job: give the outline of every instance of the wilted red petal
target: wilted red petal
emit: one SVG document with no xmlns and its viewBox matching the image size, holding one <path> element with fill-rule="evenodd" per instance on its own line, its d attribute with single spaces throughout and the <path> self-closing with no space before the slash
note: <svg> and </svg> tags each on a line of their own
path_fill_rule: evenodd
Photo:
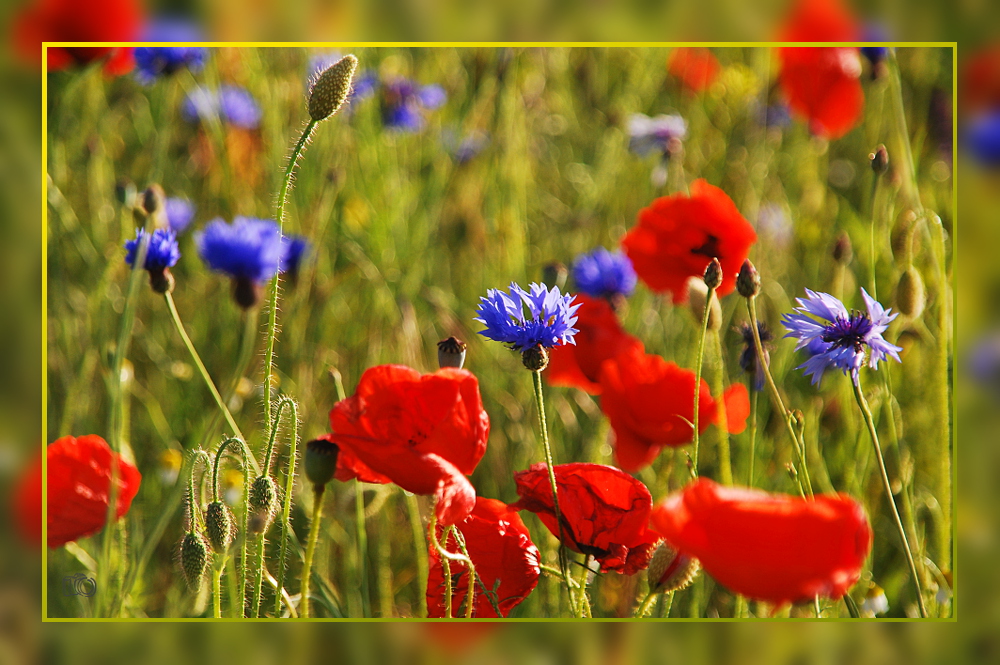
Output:
<svg viewBox="0 0 1000 665">
<path fill-rule="evenodd" d="M 808 121 L 811 133 L 830 139 L 841 138 L 861 121 L 864 104 L 864 95 L 860 79 L 862 68 L 857 48 L 795 47 L 783 47 L 778 50 L 782 62 L 779 80 L 783 91 L 793 112 Z"/>
<path fill-rule="evenodd" d="M 699 178 L 690 187 L 690 196 L 679 194 L 658 198 L 639 212 L 638 223 L 622 239 L 622 247 L 631 260 L 638 276 L 655 292 L 671 291 L 674 304 L 686 302 L 687 296 L 687 280 L 691 277 L 701 277 L 712 258 L 718 258 L 723 270 L 723 280 L 717 292 L 721 297 L 734 291 L 736 276 L 752 245 L 756 240 L 756 233 L 725 192 Z"/>
<path fill-rule="evenodd" d="M 132 501 L 139 489 L 142 476 L 137 469 L 113 453 L 101 437 L 94 435 L 62 437 L 47 447 L 48 468 L 47 537 L 49 547 L 53 548 L 98 532 L 104 527 L 107 516 L 112 463 L 117 462 L 117 484 L 116 514 L 120 519 L 129 509 Z M 41 478 L 41 459 L 30 472 Z M 40 505 L 41 495 L 39 482 L 37 498 Z"/>
<path fill-rule="evenodd" d="M 384 365 L 371 368 L 364 373 L 353 396 L 336 404 L 330 414 L 332 432 L 327 438 L 341 446 L 336 477 L 341 480 L 356 478 L 368 482 L 392 482 L 414 493 L 435 495 L 438 499 L 438 517 L 446 526 L 464 518 L 473 507 L 475 492 L 465 476 L 472 473 L 484 453 L 489 432 L 489 418 L 483 408 L 476 377 L 466 370 L 447 368 L 425 375 L 402 365 Z"/>
<path fill-rule="evenodd" d="M 641 482 L 619 469 L 610 466 L 584 463 L 573 463 L 554 466 L 563 528 L 564 544 L 574 551 L 592 555 L 600 563 L 602 572 L 613 571 L 632 574 L 647 567 L 660 535 L 647 529 L 652 502 L 648 489 Z M 514 474 L 520 500 L 510 507 L 535 512 L 552 534 L 559 536 L 547 466 L 541 463 Z"/>
<path fill-rule="evenodd" d="M 580 305 L 575 326 L 579 331 L 574 337 L 575 345 L 560 345 L 550 350 L 550 362 L 544 374 L 549 384 L 556 386 L 570 386 L 580 388 L 591 394 L 600 394 L 599 373 L 603 362 L 634 346 L 643 347 L 640 341 L 623 330 L 613 309 L 606 300 L 577 293 L 576 300 Z"/>
<path fill-rule="evenodd" d="M 529 532 L 516 512 L 501 501 L 478 497 L 470 515 L 456 526 L 462 534 L 480 581 L 494 594 L 493 598 L 503 618 L 530 594 L 537 584 L 540 573 L 538 550 L 531 541 Z M 427 591 L 428 617 L 437 618 L 444 616 L 445 602 L 443 569 L 437 550 L 429 547 L 430 563 Z M 468 577 L 465 564 L 457 561 L 449 561 L 450 573 L 453 579 L 452 616 L 464 616 L 461 609 L 467 597 Z M 498 617 L 488 596 L 477 585 L 473 617 Z M 457 554 L 460 550 L 454 539 L 449 539 L 446 549 Z M 438 538 L 443 538 L 444 529 L 438 527 Z"/>
<path fill-rule="evenodd" d="M 743 383 L 735 383 L 725 390 L 723 397 L 725 408 L 726 423 L 727 431 L 732 434 L 740 434 L 746 429 L 746 421 L 750 414 L 749 392 Z"/>
<path fill-rule="evenodd" d="M 650 523 L 678 550 L 698 559 L 707 573 L 732 591 L 754 599 L 778 603 L 806 601 L 817 595 L 837 600 L 857 581 L 871 546 L 872 532 L 862 506 L 846 495 L 823 495 L 812 500 L 742 488 L 724 487 L 706 479 L 699 479 L 657 505 Z"/>
<path fill-rule="evenodd" d="M 706 48 L 677 48 L 671 54 L 667 66 L 669 73 L 680 81 L 684 87 L 695 92 L 703 91 L 711 85 L 717 77 L 721 66 L 711 51 Z"/>
<path fill-rule="evenodd" d="M 602 388 L 601 409 L 608 417 L 615 436 L 615 457 L 619 465 L 627 471 L 636 471 L 651 463 L 665 446 L 678 446 L 690 442 L 693 437 L 693 426 L 695 373 L 653 354 L 646 354 L 640 349 L 632 349 L 603 364 L 600 380 Z M 716 406 L 706 382 L 702 380 L 699 393 L 699 432 L 703 432 L 715 418 Z"/>
</svg>

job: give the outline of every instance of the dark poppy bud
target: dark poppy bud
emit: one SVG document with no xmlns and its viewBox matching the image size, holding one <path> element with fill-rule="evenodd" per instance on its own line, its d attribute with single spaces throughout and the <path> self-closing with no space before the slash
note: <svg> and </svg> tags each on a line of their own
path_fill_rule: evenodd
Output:
<svg viewBox="0 0 1000 665">
<path fill-rule="evenodd" d="M 842 231 L 838 236 L 833 248 L 832 256 L 837 263 L 844 265 L 849 264 L 853 257 L 853 251 L 851 242 L 847 233 Z"/>
<path fill-rule="evenodd" d="M 357 58 L 353 55 L 348 54 L 329 67 L 320 74 L 312 88 L 308 103 L 309 114 L 314 121 L 320 121 L 336 113 L 346 100 L 351 90 L 353 78 L 358 64 Z"/>
<path fill-rule="evenodd" d="M 539 372 L 544 370 L 548 366 L 549 360 L 549 352 L 543 345 L 538 344 L 527 348 L 522 351 L 522 362 L 525 367 L 530 370 Z"/>
<path fill-rule="evenodd" d="M 869 155 L 870 162 L 872 169 L 877 176 L 884 174 L 888 169 L 889 158 L 886 147 L 881 143 L 872 154 Z"/>
<path fill-rule="evenodd" d="M 543 279 L 543 283 L 553 285 L 563 289 L 566 283 L 568 275 L 568 269 L 563 263 L 557 261 L 546 264 L 542 269 Z"/>
<path fill-rule="evenodd" d="M 466 355 L 467 347 L 466 343 L 453 336 L 438 343 L 438 360 L 440 368 L 448 367 L 461 369 L 463 367 Z"/>
<path fill-rule="evenodd" d="M 200 588 L 208 563 L 208 547 L 203 536 L 195 532 L 189 532 L 183 538 L 180 549 L 180 562 L 182 573 L 189 588 L 196 593 Z"/>
<path fill-rule="evenodd" d="M 306 477 L 316 488 L 320 488 L 327 484 L 333 477 L 336 471 L 339 452 L 339 447 L 334 443 L 325 439 L 316 439 L 307 443 L 304 458 L 304 469 Z"/>
<path fill-rule="evenodd" d="M 736 283 L 738 293 L 742 296 L 748 298 L 756 296 L 760 290 L 761 280 L 758 272 L 750 260 L 745 259 L 737 276 Z"/>
<path fill-rule="evenodd" d="M 235 536 L 235 525 L 231 510 L 222 501 L 214 501 L 208 505 L 205 518 L 206 526 L 206 536 L 214 551 L 218 553 L 225 553 L 229 548 Z"/>
<path fill-rule="evenodd" d="M 151 215 L 164 209 L 165 201 L 165 192 L 159 184 L 152 184 L 142 194 L 141 204 L 146 213 Z"/>
<path fill-rule="evenodd" d="M 718 259 L 713 257 L 713 258 L 706 268 L 703 276 L 705 285 L 710 289 L 716 289 L 721 285 L 723 277 L 721 265 Z"/>
<path fill-rule="evenodd" d="M 665 541 L 662 541 L 651 558 L 647 573 L 647 579 L 650 590 L 657 593 L 667 593 L 684 588 L 692 582 L 700 568 L 699 561 L 681 553 Z"/>
<path fill-rule="evenodd" d="M 253 481 L 250 488 L 249 501 L 251 515 L 248 528 L 254 533 L 264 533 L 270 525 L 276 513 L 278 504 L 276 484 L 270 476 L 260 476 Z"/>
</svg>

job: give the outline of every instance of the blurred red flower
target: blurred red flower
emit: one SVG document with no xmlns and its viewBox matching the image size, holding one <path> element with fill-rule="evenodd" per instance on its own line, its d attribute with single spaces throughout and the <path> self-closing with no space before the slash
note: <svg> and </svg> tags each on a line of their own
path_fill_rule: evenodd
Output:
<svg viewBox="0 0 1000 665">
<path fill-rule="evenodd" d="M 634 472 L 650 464 L 665 446 L 679 446 L 690 442 L 693 437 L 693 426 L 695 371 L 681 368 L 657 355 L 647 354 L 640 349 L 632 349 L 603 364 L 600 379 L 602 390 L 601 409 L 608 417 L 615 436 L 615 459 L 623 470 Z M 699 395 L 699 432 L 703 432 L 716 417 L 717 407 L 706 382 L 702 379 Z"/>
<path fill-rule="evenodd" d="M 72 0 L 41 0 L 23 9 L 13 20 L 13 41 L 17 51 L 31 61 L 41 63 L 41 42 L 66 42 L 135 41 L 139 39 L 143 21 L 143 7 L 135 0 L 90 0 L 83 2 Z M 47 63 L 49 72 L 106 58 L 105 71 L 111 75 L 120 75 L 132 71 L 134 64 L 131 48 L 91 47 L 49 47 Z"/>
<path fill-rule="evenodd" d="M 631 575 L 647 567 L 661 536 L 647 527 L 652 507 L 651 495 L 644 484 L 619 469 L 610 466 L 585 463 L 572 463 L 554 466 L 563 529 L 564 543 L 570 550 L 591 555 L 600 563 L 602 572 L 613 571 Z M 519 500 L 511 508 L 534 512 L 552 534 L 559 536 L 547 467 L 543 462 L 514 474 Z"/>
<path fill-rule="evenodd" d="M 540 573 L 538 550 L 530 539 L 530 534 L 515 510 L 500 501 L 478 497 L 472 513 L 456 526 L 465 539 L 468 551 L 480 580 L 494 595 L 493 599 L 503 618 L 530 594 L 537 584 Z M 436 548 L 429 547 L 430 565 L 427 589 L 427 604 L 429 618 L 440 618 L 444 616 L 445 600 L 443 570 Z M 452 602 L 453 616 L 465 616 L 460 609 L 467 597 L 468 579 L 466 567 L 462 562 L 449 561 L 453 595 Z M 473 616 L 479 618 L 498 616 L 486 594 L 478 587 L 476 591 Z M 461 551 L 454 539 L 449 539 L 445 549 L 456 553 Z M 444 529 L 438 526 L 438 537 L 443 539 Z"/>
<path fill-rule="evenodd" d="M 811 600 L 816 595 L 838 600 L 859 578 L 861 569 L 871 547 L 872 532 L 862 505 L 843 494 L 818 496 L 813 500 L 743 488 L 723 487 L 703 477 L 658 504 L 653 511 L 651 523 L 679 551 L 698 559 L 710 575 L 733 592 L 755 599 L 778 604 Z"/>
<path fill-rule="evenodd" d="M 717 78 L 720 68 L 718 61 L 708 48 L 676 48 L 671 54 L 668 60 L 667 67 L 669 73 L 680 81 L 684 87 L 694 92 L 700 92 L 708 88 Z"/>
<path fill-rule="evenodd" d="M 413 493 L 436 496 L 437 516 L 442 525 L 450 525 L 462 520 L 472 511 L 475 501 L 475 490 L 465 476 L 472 473 L 485 452 L 490 427 L 488 414 L 483 408 L 477 378 L 467 370 L 447 368 L 425 375 L 403 365 L 382 365 L 365 370 L 353 396 L 335 404 L 330 414 L 332 433 L 324 437 L 340 446 L 336 479 L 343 480 L 357 478 L 364 482 L 385 483 L 392 482 Z"/>
<path fill-rule="evenodd" d="M 811 133 L 830 139 L 840 138 L 853 128 L 861 119 L 864 104 L 864 97 L 860 79 L 862 68 L 858 48 L 786 47 L 778 49 L 781 66 L 779 82 L 793 112 L 808 121 Z M 842 42 L 859 41 L 862 37 L 862 27 L 851 11 L 837 0 L 802 0 L 793 9 L 779 35 L 778 42 Z"/>
<path fill-rule="evenodd" d="M 633 346 L 643 347 L 640 341 L 623 330 L 614 311 L 608 301 L 578 293 L 575 300 L 581 305 L 577 312 L 577 322 L 575 326 L 579 331 L 574 337 L 575 345 L 562 345 L 550 349 L 550 360 L 544 375 L 550 385 L 578 387 L 591 394 L 600 394 L 599 375 L 600 367 L 604 361 Z"/>
<path fill-rule="evenodd" d="M 968 56 L 961 66 L 959 92 L 961 102 L 958 106 L 963 113 L 968 114 L 993 108 L 1000 107 L 1000 45 L 995 44 L 979 50 Z"/>
<path fill-rule="evenodd" d="M 679 194 L 658 198 L 639 212 L 637 224 L 623 238 L 622 245 L 640 278 L 654 291 L 671 291 L 675 305 L 687 300 L 687 280 L 691 277 L 701 277 L 712 258 L 719 258 L 723 271 L 723 280 L 717 292 L 719 296 L 725 296 L 735 290 L 735 279 L 742 263 L 748 256 L 750 247 L 757 239 L 754 229 L 740 213 L 733 202 L 723 190 L 700 179 L 691 184 L 690 196 Z"/>
<path fill-rule="evenodd" d="M 142 476 L 136 468 L 111 451 L 104 439 L 95 434 L 78 437 L 65 436 L 47 446 L 48 481 L 47 534 L 48 547 L 54 548 L 98 532 L 104 527 L 108 511 L 109 491 L 113 460 L 117 462 L 117 485 L 116 514 L 118 519 L 127 513 L 139 489 Z M 40 454 L 22 478 L 15 493 L 15 512 L 19 529 L 27 541 L 37 544 L 41 542 L 42 459 Z"/>
<path fill-rule="evenodd" d="M 743 383 L 734 383 L 724 391 L 723 397 L 725 408 L 725 423 L 719 422 L 719 426 L 725 425 L 730 434 L 741 434 L 746 429 L 746 421 L 750 414 L 749 392 Z"/>
</svg>

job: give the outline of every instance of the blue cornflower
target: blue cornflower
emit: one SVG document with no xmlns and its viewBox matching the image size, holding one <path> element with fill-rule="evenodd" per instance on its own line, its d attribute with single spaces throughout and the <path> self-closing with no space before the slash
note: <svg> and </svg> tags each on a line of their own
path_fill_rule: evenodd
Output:
<svg viewBox="0 0 1000 665">
<path fill-rule="evenodd" d="M 202 47 L 172 46 L 174 47 L 138 47 L 134 49 L 134 57 L 136 65 L 136 78 L 141 82 L 147 85 L 154 83 L 157 78 L 170 75 L 184 68 L 196 73 L 203 68 L 207 53 L 207 49 Z"/>
<path fill-rule="evenodd" d="M 174 230 L 160 228 L 153 231 L 150 238 L 143 268 L 149 271 L 161 271 L 175 265 L 180 257 L 180 253 Z M 142 228 L 136 230 L 136 238 L 125 242 L 124 246 L 127 252 L 125 260 L 128 265 L 133 266 L 140 245 L 147 232 Z"/>
<path fill-rule="evenodd" d="M 387 127 L 404 131 L 417 131 L 423 126 L 423 111 L 436 109 L 446 102 L 446 94 L 441 86 L 435 84 L 420 86 L 407 79 L 401 78 L 384 84 L 383 91 L 382 114 L 383 124 Z"/>
<path fill-rule="evenodd" d="M 308 252 L 309 248 L 309 243 L 307 239 L 301 236 L 292 235 L 283 237 L 284 253 L 282 260 L 281 272 L 287 272 L 293 282 L 297 280 L 297 277 L 302 260 Z"/>
<path fill-rule="evenodd" d="M 804 369 L 807 376 L 812 376 L 812 384 L 818 385 L 825 370 L 832 368 L 841 369 L 846 375 L 849 371 L 855 381 L 862 364 L 876 370 L 878 362 L 888 357 L 900 361 L 898 353 L 902 348 L 889 343 L 882 336 L 889 324 L 898 314 L 890 314 L 862 288 L 861 292 L 867 307 L 867 312 L 854 311 L 849 312 L 839 300 L 829 294 L 816 292 L 806 289 L 807 299 L 797 298 L 800 307 L 796 308 L 796 314 L 785 314 L 782 321 L 789 331 L 785 336 L 798 339 L 796 350 L 805 348 L 810 358 L 796 369 Z"/>
<path fill-rule="evenodd" d="M 660 115 L 652 118 L 640 113 L 635 113 L 630 116 L 628 124 L 629 144 L 629 150 L 641 156 L 645 156 L 654 152 L 667 156 L 673 151 L 673 142 L 684 139 L 687 131 L 687 122 L 679 115 Z"/>
<path fill-rule="evenodd" d="M 984 166 L 993 167 L 1000 165 L 1000 110 L 993 110 L 971 118 L 963 129 L 962 134 L 962 143 L 979 163 Z"/>
<path fill-rule="evenodd" d="M 608 298 L 631 295 L 636 285 L 637 279 L 631 260 L 620 251 L 612 253 L 602 246 L 590 252 L 577 256 L 572 267 L 574 281 L 578 289 L 588 295 L 597 298 Z"/>
<path fill-rule="evenodd" d="M 575 313 L 581 304 L 572 304 L 575 296 L 561 293 L 557 286 L 549 290 L 545 284 L 531 284 L 529 293 L 512 281 L 508 290 L 509 294 L 497 289 L 489 289 L 486 296 L 482 298 L 476 313 L 480 315 L 475 320 L 486 325 L 486 330 L 479 333 L 489 339 L 509 344 L 515 351 L 541 346 L 550 348 L 560 344 L 575 344 L 573 336 L 579 331 L 573 327 L 577 320 Z M 529 316 L 524 315 L 526 305 Z"/>
<path fill-rule="evenodd" d="M 890 41 L 885 27 L 879 24 L 874 23 L 866 25 L 863 29 L 861 41 L 868 42 L 883 42 Z M 877 66 L 887 58 L 889 50 L 888 47 L 869 47 L 860 47 L 860 52 L 873 66 Z"/>
<path fill-rule="evenodd" d="M 182 233 L 190 224 L 195 214 L 195 208 L 189 200 L 175 197 L 171 197 L 166 199 L 164 207 L 167 221 L 171 230 L 178 234 Z"/>
<path fill-rule="evenodd" d="M 261 108 L 251 93 L 242 87 L 223 84 L 217 92 L 202 88 L 198 88 L 188 95 L 183 105 L 182 112 L 186 119 L 193 122 L 216 116 L 229 124 L 246 129 L 255 129 L 259 126 L 262 115 Z"/>
<path fill-rule="evenodd" d="M 257 283 L 267 282 L 278 272 L 285 258 L 285 249 L 278 224 L 272 220 L 259 219 L 237 216 L 231 225 L 218 218 L 208 223 L 203 231 L 196 236 L 200 256 L 213 270 L 225 273 L 236 279 L 245 279 Z"/>
</svg>

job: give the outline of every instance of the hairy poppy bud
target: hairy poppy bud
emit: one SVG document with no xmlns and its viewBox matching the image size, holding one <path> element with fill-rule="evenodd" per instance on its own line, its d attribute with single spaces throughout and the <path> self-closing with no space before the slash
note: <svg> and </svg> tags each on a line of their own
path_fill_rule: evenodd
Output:
<svg viewBox="0 0 1000 665">
<path fill-rule="evenodd" d="M 716 289 L 721 285 L 723 277 L 721 265 L 718 259 L 713 257 L 712 261 L 708 265 L 705 270 L 703 277 L 705 286 L 711 289 Z"/>
<path fill-rule="evenodd" d="M 205 518 L 206 526 L 206 536 L 214 551 L 218 553 L 225 553 L 230 546 L 235 535 L 235 528 L 233 516 L 231 511 L 222 501 L 215 501 L 208 505 Z"/>
<path fill-rule="evenodd" d="M 203 536 L 195 532 L 189 532 L 183 538 L 180 550 L 180 561 L 182 573 L 189 588 L 196 592 L 200 589 L 201 583 L 208 566 L 208 547 Z"/>
<path fill-rule="evenodd" d="M 690 278 L 689 283 L 688 298 L 691 311 L 699 325 L 704 319 L 705 314 L 706 300 L 708 296 L 708 287 L 701 281 L 696 278 Z M 710 306 L 707 326 L 708 330 L 717 331 L 721 328 L 722 318 L 721 304 L 718 297 L 713 297 Z"/>
<path fill-rule="evenodd" d="M 549 360 L 549 351 L 539 343 L 533 346 L 525 348 L 522 352 L 522 362 L 525 367 L 532 371 L 542 371 L 548 366 Z"/>
<path fill-rule="evenodd" d="M 336 113 L 346 100 L 350 92 L 354 74 L 358 64 L 357 58 L 350 54 L 345 56 L 329 67 L 320 74 L 312 88 L 308 104 L 309 114 L 314 121 L 320 121 Z"/>
<path fill-rule="evenodd" d="M 737 290 L 740 295 L 747 298 L 755 297 L 759 293 L 761 284 L 760 275 L 750 260 L 745 259 L 737 276 L 736 283 Z"/>
<path fill-rule="evenodd" d="M 662 541 L 651 558 L 647 573 L 647 577 L 650 590 L 659 593 L 666 593 L 684 588 L 689 585 L 700 570 L 700 565 L 697 560 L 679 552 L 666 541 Z"/>
<path fill-rule="evenodd" d="M 838 236 L 833 248 L 832 256 L 837 264 L 845 265 L 849 264 L 853 257 L 853 253 L 851 241 L 847 233 L 842 231 Z"/>
<path fill-rule="evenodd" d="M 899 311 L 909 318 L 917 318 L 922 314 L 925 304 L 925 292 L 923 282 L 919 272 L 911 265 L 901 275 L 896 289 L 895 300 Z"/>
<path fill-rule="evenodd" d="M 323 487 L 332 479 L 336 471 L 339 452 L 339 447 L 334 443 L 325 439 L 316 439 L 307 443 L 304 458 L 304 469 L 307 479 L 317 488 Z"/>
<path fill-rule="evenodd" d="M 448 367 L 462 369 L 465 360 L 467 347 L 466 343 L 453 336 L 438 343 L 438 359 L 440 368 Z"/>
<path fill-rule="evenodd" d="M 278 501 L 277 496 L 277 488 L 273 479 L 269 476 L 260 476 L 253 481 L 250 488 L 249 501 L 251 514 L 248 527 L 254 533 L 264 533 L 270 525 L 276 513 Z"/>
<path fill-rule="evenodd" d="M 879 176 L 885 173 L 888 169 L 889 158 L 886 147 L 881 143 L 872 154 L 869 155 L 871 167 L 875 174 Z"/>
</svg>

